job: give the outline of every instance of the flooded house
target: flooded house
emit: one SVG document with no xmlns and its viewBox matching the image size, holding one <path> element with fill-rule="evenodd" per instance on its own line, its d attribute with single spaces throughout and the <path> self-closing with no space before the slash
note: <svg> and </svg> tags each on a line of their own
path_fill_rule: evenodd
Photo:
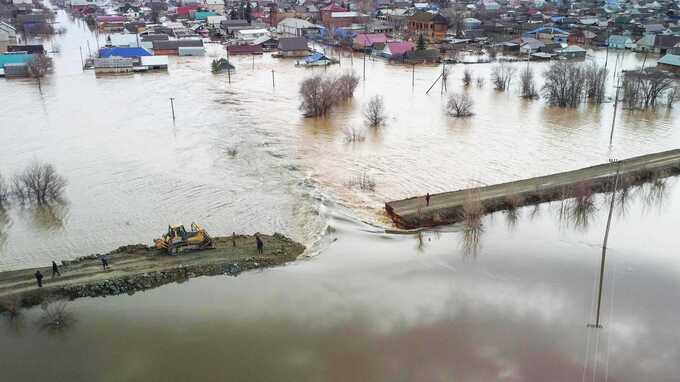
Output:
<svg viewBox="0 0 680 382">
<path fill-rule="evenodd" d="M 630 37 L 621 35 L 612 35 L 607 39 L 607 43 L 610 49 L 630 49 L 634 46 L 634 42 Z"/>
<path fill-rule="evenodd" d="M 303 37 L 306 35 L 306 31 L 310 29 L 317 29 L 318 27 L 314 24 L 306 20 L 301 19 L 297 18 L 285 18 L 276 25 L 276 30 L 279 34 L 292 36 Z"/>
<path fill-rule="evenodd" d="M 99 30 L 107 32 L 114 32 L 123 31 L 127 20 L 126 16 L 112 15 L 106 15 L 102 16 L 96 16 L 96 22 Z"/>
<path fill-rule="evenodd" d="M 439 14 L 434 14 L 429 12 L 419 11 L 414 14 L 413 16 L 409 17 L 407 27 L 408 33 L 413 36 L 417 36 L 422 35 L 430 41 L 441 41 L 445 39 L 448 28 L 448 20 Z"/>
<path fill-rule="evenodd" d="M 310 51 L 307 40 L 303 37 L 288 37 L 279 39 L 278 45 L 278 49 L 275 55 L 278 57 L 306 57 Z"/>
<path fill-rule="evenodd" d="M 0 54 L 0 77 L 24 77 L 28 76 L 28 64 L 33 58 L 33 54 L 22 52 L 15 52 L 11 53 L 6 53 Z"/>
<path fill-rule="evenodd" d="M 183 39 L 179 40 L 154 41 L 152 42 L 153 50 L 155 55 L 180 55 L 180 49 L 185 48 L 199 48 L 196 50 L 204 51 L 204 45 L 202 40 L 198 39 Z M 186 52 L 186 49 L 182 50 Z"/>
<path fill-rule="evenodd" d="M 4 22 L 0 22 L 0 52 L 6 51 L 8 45 L 16 43 L 16 30 L 13 26 L 9 24 Z"/>
<path fill-rule="evenodd" d="M 415 46 L 413 43 L 405 41 L 389 41 L 384 44 L 384 47 L 380 53 L 380 55 L 390 60 L 398 60 L 402 59 L 405 54 L 414 50 Z"/>
<path fill-rule="evenodd" d="M 382 50 L 389 38 L 383 33 L 359 33 L 353 40 L 352 47 L 353 49 L 361 51 Z"/>
</svg>

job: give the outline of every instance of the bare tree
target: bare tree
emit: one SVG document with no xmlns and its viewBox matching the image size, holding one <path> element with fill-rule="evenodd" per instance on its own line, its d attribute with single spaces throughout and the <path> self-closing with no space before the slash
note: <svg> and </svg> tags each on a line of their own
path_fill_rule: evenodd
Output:
<svg viewBox="0 0 680 382">
<path fill-rule="evenodd" d="M 550 105 L 562 107 L 577 107 L 583 99 L 585 84 L 585 77 L 581 67 L 570 63 L 560 62 L 552 64 L 544 74 L 545 81 L 542 90 L 544 96 Z"/>
<path fill-rule="evenodd" d="M 340 101 L 343 101 L 352 98 L 355 90 L 359 83 L 359 77 L 353 73 L 345 73 L 335 80 L 335 87 L 337 87 L 339 92 Z"/>
<path fill-rule="evenodd" d="M 453 94 L 449 96 L 446 107 L 447 114 L 454 117 L 468 117 L 474 114 L 472 113 L 473 101 L 467 94 L 464 93 L 460 94 Z"/>
<path fill-rule="evenodd" d="M 335 103 L 337 98 L 336 94 L 337 90 L 328 85 L 328 80 L 318 75 L 316 75 L 304 80 L 301 85 L 300 92 L 302 99 L 300 109 L 304 111 L 305 116 L 315 117 L 325 115 Z"/>
<path fill-rule="evenodd" d="M 604 66 L 600 66 L 592 61 L 591 63 L 583 67 L 586 84 L 586 96 L 589 101 L 595 103 L 601 103 L 604 101 L 606 80 L 608 72 Z"/>
<path fill-rule="evenodd" d="M 369 127 L 376 128 L 382 125 L 386 119 L 385 114 L 384 107 L 384 103 L 382 97 L 377 95 L 370 99 L 364 110 L 364 116 L 366 123 Z"/>
<path fill-rule="evenodd" d="M 497 57 L 497 51 L 495 48 L 491 47 L 487 47 L 486 50 L 487 55 L 489 56 L 489 60 L 491 61 L 495 61 Z M 514 72 L 514 69 L 513 70 Z"/>
<path fill-rule="evenodd" d="M 480 76 L 475 79 L 476 84 L 478 88 L 482 88 L 484 85 L 484 78 Z"/>
<path fill-rule="evenodd" d="M 449 24 L 449 28 L 454 32 L 456 36 L 460 36 L 463 30 L 463 23 L 464 15 L 463 11 L 453 8 L 446 8 L 442 13 L 447 19 Z"/>
<path fill-rule="evenodd" d="M 671 108 L 677 99 L 680 94 L 680 88 L 676 85 L 677 86 L 674 86 L 668 91 L 667 95 L 666 104 L 668 108 Z"/>
<path fill-rule="evenodd" d="M 364 172 L 360 175 L 356 177 L 351 177 L 347 184 L 350 187 L 356 187 L 364 191 L 375 191 L 376 183 L 374 179 Z"/>
<path fill-rule="evenodd" d="M 674 79 L 665 73 L 655 69 L 639 70 L 625 72 L 623 84 L 623 97 L 624 105 L 630 109 L 652 109 L 656 108 L 658 100 L 665 94 L 673 91 L 673 87 Z"/>
<path fill-rule="evenodd" d="M 464 86 L 467 87 L 472 83 L 472 74 L 470 70 L 466 68 L 463 73 L 463 76 L 462 81 Z"/>
<path fill-rule="evenodd" d="M 66 179 L 57 173 L 53 165 L 45 163 L 40 163 L 36 162 L 28 166 L 22 173 L 16 174 L 13 180 L 13 194 L 22 201 L 34 202 L 39 205 L 45 205 L 54 202 L 61 202 L 64 190 L 67 183 Z"/>
<path fill-rule="evenodd" d="M 0 210 L 5 208 L 9 202 L 10 190 L 3 176 L 0 173 Z"/>
<path fill-rule="evenodd" d="M 520 72 L 520 76 L 521 96 L 524 98 L 534 98 L 538 97 L 538 93 L 536 89 L 533 70 L 528 66 Z"/>
<path fill-rule="evenodd" d="M 359 129 L 352 127 L 347 127 L 343 129 L 343 132 L 345 136 L 345 141 L 348 142 L 352 143 L 357 142 L 361 142 L 365 140 L 365 133 L 363 129 Z"/>
<path fill-rule="evenodd" d="M 39 88 L 41 89 L 41 79 L 46 75 L 49 70 L 51 66 L 51 59 L 43 54 L 37 54 L 33 56 L 32 61 L 29 61 L 27 65 L 29 74 L 34 78 L 36 78 L 38 83 Z"/>
<path fill-rule="evenodd" d="M 493 67 L 491 73 L 491 79 L 493 83 L 496 90 L 503 91 L 509 89 L 512 79 L 516 71 L 516 68 L 502 63 Z"/>
<path fill-rule="evenodd" d="M 299 93 L 302 97 L 302 102 L 299 108 L 304 112 L 305 116 L 312 117 L 324 116 L 331 110 L 333 106 L 340 102 L 351 98 L 359 81 L 358 77 L 353 74 L 345 74 L 339 77 L 315 75 L 304 80 L 301 85 Z"/>
</svg>

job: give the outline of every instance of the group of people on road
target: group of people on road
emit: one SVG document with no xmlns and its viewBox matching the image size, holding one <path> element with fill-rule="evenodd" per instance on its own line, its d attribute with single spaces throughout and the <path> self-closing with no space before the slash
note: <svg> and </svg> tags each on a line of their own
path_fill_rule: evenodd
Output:
<svg viewBox="0 0 680 382">
<path fill-rule="evenodd" d="M 40 270 L 37 270 L 34 275 L 37 282 L 38 287 L 42 288 L 43 284 L 43 280 L 44 276 Z M 51 276 L 53 280 L 56 276 L 61 276 L 61 271 L 60 273 L 59 267 L 54 260 L 52 263 L 52 274 Z M 101 261 L 103 270 L 106 271 L 110 268 L 108 260 L 105 256 L 101 256 Z"/>
<path fill-rule="evenodd" d="M 256 245 L 258 254 L 263 254 L 264 250 L 264 243 L 257 233 L 255 236 L 256 241 Z M 36 279 L 38 287 L 42 287 L 44 275 L 38 269 L 34 275 Z M 52 265 L 52 278 L 55 278 L 57 276 L 61 276 L 61 273 L 57 264 L 53 260 Z M 108 260 L 106 256 L 103 256 L 100 258 L 103 270 L 104 271 L 108 271 L 110 267 Z M 232 237 L 233 246 L 237 245 L 236 244 L 236 237 L 235 232 Z"/>
</svg>

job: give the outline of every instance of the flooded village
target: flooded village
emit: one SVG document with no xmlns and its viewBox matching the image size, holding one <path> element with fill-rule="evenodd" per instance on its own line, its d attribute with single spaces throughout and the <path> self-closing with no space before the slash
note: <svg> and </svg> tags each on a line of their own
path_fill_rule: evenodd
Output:
<svg viewBox="0 0 680 382">
<path fill-rule="evenodd" d="M 56 0 L 0 0 L 0 288 L 0 379 L 12 381 L 55 380 L 434 381 L 670 381 L 678 376 L 680 262 L 674 230 L 680 225 L 679 146 L 680 3 L 665 0 L 549 1 L 406 1 Z"/>
</svg>

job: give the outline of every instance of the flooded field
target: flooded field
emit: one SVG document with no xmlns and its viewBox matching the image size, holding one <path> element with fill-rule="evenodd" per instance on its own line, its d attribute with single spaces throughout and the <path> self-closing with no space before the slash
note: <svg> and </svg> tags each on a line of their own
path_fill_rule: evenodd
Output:
<svg viewBox="0 0 680 382">
<path fill-rule="evenodd" d="M 58 19 L 69 31 L 46 45 L 62 48 L 55 56 L 55 72 L 39 87 L 31 80 L 0 80 L 0 94 L 10 95 L 0 106 L 0 173 L 7 177 L 34 160 L 52 162 L 68 180 L 66 205 L 41 210 L 13 207 L 0 217 L 0 271 L 40 265 L 138 242 L 149 243 L 171 223 L 201 222 L 212 233 L 281 231 L 306 244 L 313 256 L 282 268 L 232 277 L 202 278 L 130 296 L 75 301 L 66 305 L 73 319 L 65 331 L 52 331 L 40 325 L 41 308 L 29 310 L 18 321 L 3 321 L 0 330 L 0 368 L 9 381 L 54 378 L 77 381 L 161 380 L 442 381 L 536 381 L 555 380 L 668 381 L 678 374 L 678 272 L 680 268 L 674 231 L 679 225 L 677 180 L 632 192 L 623 209 L 618 203 L 609 244 L 601 331 L 588 329 L 594 310 L 607 203 L 602 195 L 585 217 L 560 214 L 556 204 L 485 216 L 481 231 L 470 232 L 456 226 L 417 235 L 388 235 L 378 226 L 388 224 L 382 209 L 386 200 L 535 176 L 677 147 L 680 138 L 677 111 L 661 109 L 653 113 L 619 112 L 612 147 L 608 147 L 612 103 L 569 110 L 546 107 L 542 101 L 522 101 L 514 85 L 509 93 L 494 92 L 488 80 L 491 65 L 470 65 L 473 75 L 486 78 L 485 87 L 468 89 L 475 102 L 473 118 L 455 120 L 445 117 L 440 87 L 424 94 L 441 71 L 441 66 L 417 67 L 412 88 L 412 68 L 366 59 L 366 75 L 351 101 L 324 119 L 302 119 L 297 91 L 301 80 L 316 70 L 295 67 L 295 61 L 264 57 L 232 57 L 237 69 L 231 78 L 209 72 L 211 58 L 227 55 L 220 46 L 209 46 L 207 57 L 171 57 L 169 72 L 100 77 L 80 69 L 80 49 L 96 49 L 95 37 L 83 25 L 60 13 Z M 383 95 L 389 119 L 384 128 L 366 132 L 365 142 L 347 143 L 342 129 L 362 126 L 362 106 L 375 94 Z M 329 72 L 353 71 L 363 77 L 364 58 L 345 54 Z M 373 193 L 347 187 L 350 177 L 367 173 L 378 183 Z M 463 65 L 453 65 L 447 91 L 461 91 Z M 643 58 L 626 52 L 621 66 L 633 69 Z M 175 97 L 176 121 L 172 120 L 169 98 Z M 604 52 L 591 52 L 591 59 L 604 60 Z M 539 74 L 548 64 L 531 63 Z"/>
</svg>

